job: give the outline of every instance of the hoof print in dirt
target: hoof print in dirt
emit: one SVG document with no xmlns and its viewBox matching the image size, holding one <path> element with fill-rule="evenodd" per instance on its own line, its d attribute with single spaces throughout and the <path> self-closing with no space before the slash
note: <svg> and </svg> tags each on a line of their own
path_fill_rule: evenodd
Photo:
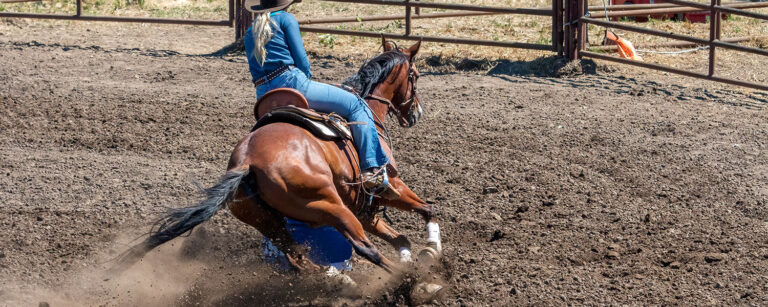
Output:
<svg viewBox="0 0 768 307">
<path fill-rule="evenodd" d="M 725 254 L 719 253 L 710 253 L 703 256 L 706 263 L 712 264 L 720 262 L 724 260 L 725 260 L 726 256 Z"/>
<path fill-rule="evenodd" d="M 661 260 L 661 264 L 664 268 L 665 267 L 673 269 L 679 269 L 682 267 L 682 263 L 676 260 L 666 259 L 665 260 Z"/>
<path fill-rule="evenodd" d="M 505 233 L 504 233 L 500 230 L 495 230 L 488 241 L 489 242 L 493 242 L 501 239 L 505 237 Z"/>
<path fill-rule="evenodd" d="M 611 260 L 617 260 L 620 258 L 620 254 L 617 252 L 613 250 L 610 251 L 609 251 L 605 254 L 605 258 Z"/>
</svg>

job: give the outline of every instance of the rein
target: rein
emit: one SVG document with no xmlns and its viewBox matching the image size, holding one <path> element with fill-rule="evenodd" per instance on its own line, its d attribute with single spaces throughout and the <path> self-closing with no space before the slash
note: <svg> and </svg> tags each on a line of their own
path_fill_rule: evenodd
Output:
<svg viewBox="0 0 768 307">
<path fill-rule="evenodd" d="M 408 79 L 406 87 L 410 85 L 411 91 L 410 96 L 403 104 L 407 105 L 410 104 L 408 114 L 411 114 L 416 106 L 413 102 L 418 98 L 416 91 L 416 80 L 415 74 L 409 64 Z M 394 113 L 399 120 L 404 118 L 401 111 L 393 104 L 391 100 L 377 95 L 370 94 L 363 98 L 378 101 L 382 103 L 387 104 L 388 108 L 388 112 Z M 386 131 L 387 128 L 383 127 Z"/>
<path fill-rule="evenodd" d="M 395 108 L 391 100 L 378 96 L 369 94 L 364 98 L 361 97 L 357 91 L 353 88 L 343 84 L 337 84 L 336 86 L 341 88 L 355 95 L 362 100 L 370 99 L 382 102 L 388 104 L 388 112 L 396 112 L 399 117 L 400 112 Z M 369 105 L 365 103 L 365 107 L 369 109 L 374 117 L 374 124 L 380 128 L 384 131 L 383 135 L 380 131 L 379 133 L 380 135 L 385 138 L 388 144 L 392 143 L 389 135 L 388 130 L 384 123 L 381 119 L 376 113 L 371 110 Z M 392 150 L 391 145 L 389 150 Z"/>
<path fill-rule="evenodd" d="M 387 207 L 383 207 L 377 208 L 373 206 L 373 201 L 372 196 L 365 193 L 359 193 L 365 191 L 361 183 L 358 192 L 358 197 L 364 197 L 361 203 L 359 198 L 354 202 L 360 203 L 360 207 L 356 215 L 370 217 L 380 213 L 388 223 L 394 224 L 387 213 Z M 345 90 L 354 94 L 362 100 L 374 100 L 387 105 L 387 114 L 391 113 L 395 114 L 402 127 L 404 121 L 409 124 L 408 119 L 404 118 L 402 113 L 394 104 L 391 100 L 377 95 L 369 94 L 363 98 L 358 91 L 351 87 L 343 84 L 336 85 Z M 410 104 L 408 114 L 410 117 L 416 106 L 415 102 L 418 98 L 416 91 L 416 76 L 409 60 L 408 65 L 408 78 L 406 86 L 411 88 L 410 96 L 403 104 Z M 389 145 L 390 151 L 393 151 L 391 139 L 383 120 L 374 112 L 370 108 L 367 102 L 364 107 L 369 108 L 374 117 L 374 124 L 380 128 L 379 135 L 384 138 Z"/>
</svg>

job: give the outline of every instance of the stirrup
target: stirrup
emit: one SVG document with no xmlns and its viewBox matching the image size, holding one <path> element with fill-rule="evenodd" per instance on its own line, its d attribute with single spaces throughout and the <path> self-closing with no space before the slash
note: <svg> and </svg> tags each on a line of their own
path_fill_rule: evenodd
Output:
<svg viewBox="0 0 768 307">
<path fill-rule="evenodd" d="M 361 181 L 365 189 L 371 194 L 390 200 L 395 200 L 400 198 L 400 194 L 389 182 L 384 165 L 384 167 L 375 171 L 364 171 L 361 175 Z"/>
</svg>

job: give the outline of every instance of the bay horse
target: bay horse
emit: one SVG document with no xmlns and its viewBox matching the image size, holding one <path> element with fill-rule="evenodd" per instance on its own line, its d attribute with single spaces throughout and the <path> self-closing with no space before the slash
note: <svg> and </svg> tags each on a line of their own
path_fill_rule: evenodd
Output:
<svg viewBox="0 0 768 307">
<path fill-rule="evenodd" d="M 124 269 L 137 261 L 152 249 L 191 230 L 227 206 L 234 216 L 255 228 L 274 243 L 285 255 L 291 267 L 300 272 L 316 272 L 324 269 L 308 260 L 304 248 L 295 242 L 286 228 L 285 217 L 303 222 L 313 227 L 332 226 L 350 242 L 356 253 L 390 273 L 398 271 L 400 267 L 381 255 L 366 235 L 366 231 L 387 241 L 399 251 L 402 263 L 411 260 L 411 242 L 371 211 L 365 214 L 359 199 L 367 196 L 360 187 L 359 178 L 360 173 L 357 154 L 350 141 L 340 142 L 320 140 L 305 129 L 289 123 L 273 123 L 252 131 L 238 142 L 230 157 L 226 173 L 216 185 L 204 190 L 206 198 L 195 206 L 173 210 L 159 221 L 145 240 L 124 253 L 114 268 Z M 420 48 L 420 41 L 405 50 L 382 38 L 384 52 L 364 64 L 357 73 L 343 82 L 364 98 L 375 116 L 380 135 L 385 135 L 387 114 L 393 113 L 402 127 L 412 127 L 423 114 L 415 88 L 419 73 L 412 61 Z M 397 167 L 386 141 L 380 136 L 380 140 L 390 158 L 389 180 L 401 197 L 393 201 L 375 197 L 372 207 L 387 206 L 420 214 L 427 224 L 428 242 L 437 255 L 441 248 L 438 228 L 432 206 L 421 199 L 397 176 Z"/>
</svg>

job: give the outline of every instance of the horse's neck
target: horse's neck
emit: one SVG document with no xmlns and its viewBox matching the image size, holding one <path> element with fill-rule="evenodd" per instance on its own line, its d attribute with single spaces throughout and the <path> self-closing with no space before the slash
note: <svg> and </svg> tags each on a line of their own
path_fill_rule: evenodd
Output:
<svg viewBox="0 0 768 307">
<path fill-rule="evenodd" d="M 386 125 L 387 115 L 389 109 L 389 105 L 383 102 L 376 99 L 366 99 L 366 103 L 367 102 L 371 110 L 374 115 L 374 119 L 380 120 L 382 125 Z M 391 95 L 383 95 L 378 91 L 373 91 L 372 94 L 380 97 L 388 99 L 392 99 Z"/>
</svg>

